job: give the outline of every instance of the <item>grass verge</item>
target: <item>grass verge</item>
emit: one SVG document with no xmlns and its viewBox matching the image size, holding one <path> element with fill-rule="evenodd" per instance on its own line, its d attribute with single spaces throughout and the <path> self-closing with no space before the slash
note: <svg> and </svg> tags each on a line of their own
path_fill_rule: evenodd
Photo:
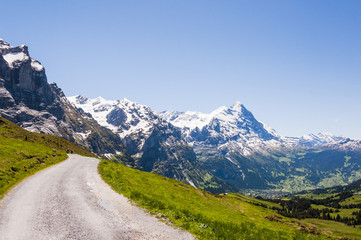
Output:
<svg viewBox="0 0 361 240">
<path fill-rule="evenodd" d="M 67 158 L 67 151 L 87 156 L 95 156 L 73 143 L 58 137 L 50 135 L 28 132 L 17 125 L 0 117 L 0 199 L 15 185 L 25 178 L 45 168 L 62 161 Z"/>
</svg>

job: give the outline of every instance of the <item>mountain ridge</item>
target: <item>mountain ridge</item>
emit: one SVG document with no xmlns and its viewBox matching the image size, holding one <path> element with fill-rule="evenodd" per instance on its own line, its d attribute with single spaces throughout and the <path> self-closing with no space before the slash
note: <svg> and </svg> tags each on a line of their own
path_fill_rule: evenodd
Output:
<svg viewBox="0 0 361 240">
<path fill-rule="evenodd" d="M 173 126 L 180 135 L 177 139 L 192 148 L 196 156 L 197 168 L 203 169 L 215 177 L 238 189 L 251 190 L 257 189 L 261 191 L 275 189 L 289 191 L 297 191 L 304 188 L 326 187 L 336 184 L 345 184 L 355 180 L 360 169 L 359 156 L 361 142 L 350 140 L 327 133 L 311 134 L 296 138 L 280 136 L 274 129 L 257 120 L 247 108 L 242 103 L 237 102 L 229 107 L 220 107 L 208 115 L 203 113 L 188 111 L 184 113 L 175 111 L 161 112 L 155 112 L 148 108 L 154 116 L 158 116 Z M 129 112 L 129 109 L 122 109 L 120 105 L 118 112 Z M 103 115 L 103 120 L 107 122 L 107 117 Z M 333 163 L 327 163 L 328 159 L 332 159 Z M 109 100 L 103 99 L 103 105 Z M 122 100 L 111 100 L 116 103 Z M 353 160 L 349 162 L 349 154 Z M 86 97 L 78 96 L 79 100 Z M 314 161 L 314 159 L 319 159 L 319 163 Z M 90 104 L 90 108 L 96 107 Z M 147 107 L 141 104 L 137 106 Z M 328 168 L 332 165 L 336 168 Z M 113 117 L 117 118 L 117 113 Z"/>
<path fill-rule="evenodd" d="M 152 124 L 153 128 L 158 125 L 150 118 L 135 114 L 139 110 L 129 109 L 129 105 L 147 109 L 148 114 L 158 119 L 157 116 L 164 119 L 159 121 L 169 125 L 162 131 L 169 131 L 170 126 L 176 132 L 178 137 L 171 145 L 179 141 L 188 148 L 192 148 L 196 156 L 197 168 L 203 169 L 217 178 L 239 189 L 267 189 L 276 186 L 291 191 L 300 177 L 305 178 L 304 187 L 328 186 L 324 178 L 333 179 L 338 170 L 332 168 L 326 173 L 318 172 L 326 167 L 329 151 L 343 151 L 346 155 L 336 154 L 337 166 L 348 166 L 346 149 L 354 151 L 351 155 L 356 157 L 361 145 L 355 141 L 325 133 L 316 134 L 295 138 L 281 136 L 269 126 L 257 120 L 245 106 L 238 102 L 229 107 L 219 107 L 209 115 L 202 113 L 189 111 L 184 113 L 174 111 L 162 112 L 154 112 L 145 105 L 137 104 L 127 98 L 128 107 L 118 105 L 123 100 L 105 100 L 104 98 L 88 99 L 82 96 L 68 97 L 72 103 L 91 114 L 99 114 L 98 109 L 106 110 L 99 122 L 105 126 L 103 122 L 123 119 L 123 123 L 127 119 L 129 114 L 137 115 L 139 119 L 134 124 L 144 121 L 142 125 Z M 353 170 L 342 168 L 344 172 L 348 172 L 340 183 L 346 183 L 355 179 L 353 171 L 358 168 L 358 163 L 353 161 Z M 131 135 L 135 133 L 136 139 L 142 139 L 146 140 L 149 136 L 139 133 L 137 127 L 133 128 L 129 127 L 126 132 Z M 143 156 L 139 149 L 132 153 L 135 158 Z M 319 158 L 322 163 L 318 167 L 316 162 L 312 162 L 313 157 Z M 318 170 L 309 169 L 310 162 Z M 308 174 L 300 172 L 300 169 L 308 169 Z M 124 132 L 119 131 L 124 143 Z M 115 103 L 113 107 L 109 109 L 109 102 Z M 170 147 L 166 144 L 161 144 L 166 149 Z M 302 184 L 294 189 L 303 188 Z M 156 139 L 162 139 L 158 134 Z M 115 133 L 117 128 L 112 128 Z M 301 158 L 304 154 L 305 160 Z"/>
</svg>

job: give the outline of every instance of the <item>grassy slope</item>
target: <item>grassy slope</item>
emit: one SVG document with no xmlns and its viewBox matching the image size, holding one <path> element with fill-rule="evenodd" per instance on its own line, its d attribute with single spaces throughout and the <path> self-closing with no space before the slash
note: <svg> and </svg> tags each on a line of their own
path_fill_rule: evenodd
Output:
<svg viewBox="0 0 361 240">
<path fill-rule="evenodd" d="M 323 239 L 323 236 L 308 235 L 299 231 L 302 228 L 307 231 L 308 227 L 297 221 L 283 217 L 279 217 L 275 212 L 269 209 L 257 206 L 249 202 L 257 201 L 257 203 L 270 204 L 265 202 L 247 197 L 239 194 L 217 195 L 213 195 L 205 191 L 193 188 L 181 182 L 154 174 L 133 169 L 106 160 L 102 160 L 99 166 L 99 171 L 105 181 L 113 187 L 113 189 L 129 198 L 154 213 L 159 217 L 170 221 L 184 229 L 189 231 L 201 239 Z M 271 221 L 266 218 L 272 218 L 275 221 Z"/>
<path fill-rule="evenodd" d="M 5 193 L 11 189 L 16 183 L 42 169 L 66 159 L 67 158 L 66 151 L 88 156 L 95 156 L 75 144 L 55 136 L 28 132 L 17 125 L 3 118 L 0 118 L 0 199 L 3 197 Z"/>
</svg>

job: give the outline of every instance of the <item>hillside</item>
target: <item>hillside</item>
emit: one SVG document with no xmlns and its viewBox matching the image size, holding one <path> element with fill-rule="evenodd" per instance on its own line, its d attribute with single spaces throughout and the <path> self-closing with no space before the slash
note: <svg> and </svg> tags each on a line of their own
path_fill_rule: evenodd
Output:
<svg viewBox="0 0 361 240">
<path fill-rule="evenodd" d="M 59 137 L 46 134 L 34 133 L 27 131 L 15 124 L 5 119 L 0 117 L 0 198 L 2 198 L 9 189 L 21 180 L 29 176 L 42 169 L 66 159 L 67 157 L 66 152 L 75 153 L 86 156 L 95 156 L 95 155 L 85 150 L 79 146 Z"/>
<path fill-rule="evenodd" d="M 206 191 L 197 189 L 178 181 L 160 176 L 156 174 L 139 171 L 104 159 L 99 166 L 99 171 L 106 182 L 116 191 L 123 194 L 138 204 L 165 221 L 169 221 L 194 234 L 200 239 L 342 239 L 348 239 L 361 238 L 361 232 L 358 226 L 355 228 L 339 222 L 327 220 L 313 219 L 305 219 L 301 220 L 284 216 L 276 212 L 282 211 L 282 204 L 269 202 L 234 193 L 213 195 Z"/>
</svg>

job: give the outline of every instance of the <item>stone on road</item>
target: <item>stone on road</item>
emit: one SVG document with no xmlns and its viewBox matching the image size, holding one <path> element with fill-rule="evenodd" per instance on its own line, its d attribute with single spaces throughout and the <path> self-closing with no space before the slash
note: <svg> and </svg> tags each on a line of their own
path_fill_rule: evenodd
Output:
<svg viewBox="0 0 361 240">
<path fill-rule="evenodd" d="M 28 178 L 13 189 L 0 203 L 0 240 L 21 240 L 84 239 L 90 240 L 133 239 L 194 239 L 190 233 L 169 226 L 129 202 L 127 198 L 114 192 L 101 178 L 97 170 L 99 159 L 84 157 L 77 155 L 70 155 L 67 160 L 44 170 Z"/>
</svg>

